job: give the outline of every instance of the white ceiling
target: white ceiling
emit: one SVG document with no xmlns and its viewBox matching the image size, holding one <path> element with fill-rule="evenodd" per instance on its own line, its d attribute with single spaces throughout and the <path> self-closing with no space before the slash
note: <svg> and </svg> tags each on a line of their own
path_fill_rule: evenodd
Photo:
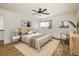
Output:
<svg viewBox="0 0 79 59">
<path fill-rule="evenodd" d="M 34 12 L 33 13 L 32 9 L 38 10 L 38 8 L 47 8 L 49 10 L 47 11 L 54 15 L 55 14 L 69 13 L 76 12 L 78 10 L 79 6 L 79 4 L 77 3 L 0 3 L 0 8 L 11 11 L 19 13 L 25 15 L 32 15 Z"/>
</svg>

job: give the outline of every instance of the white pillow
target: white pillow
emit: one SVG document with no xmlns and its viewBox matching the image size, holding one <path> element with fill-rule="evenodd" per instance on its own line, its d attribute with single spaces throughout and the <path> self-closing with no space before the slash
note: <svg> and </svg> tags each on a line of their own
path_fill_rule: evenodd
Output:
<svg viewBox="0 0 79 59">
<path fill-rule="evenodd" d="M 30 34 L 34 33 L 33 32 L 33 30 L 31 30 L 27 33 Z"/>
</svg>

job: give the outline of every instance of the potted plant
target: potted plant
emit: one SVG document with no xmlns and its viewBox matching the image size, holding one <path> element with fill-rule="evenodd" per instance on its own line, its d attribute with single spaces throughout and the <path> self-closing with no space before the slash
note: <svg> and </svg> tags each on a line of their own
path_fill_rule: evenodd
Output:
<svg viewBox="0 0 79 59">
<path fill-rule="evenodd" d="M 68 22 L 72 25 L 73 25 L 74 28 L 76 28 L 76 33 L 79 33 L 79 21 L 75 24 L 71 21 Z"/>
</svg>

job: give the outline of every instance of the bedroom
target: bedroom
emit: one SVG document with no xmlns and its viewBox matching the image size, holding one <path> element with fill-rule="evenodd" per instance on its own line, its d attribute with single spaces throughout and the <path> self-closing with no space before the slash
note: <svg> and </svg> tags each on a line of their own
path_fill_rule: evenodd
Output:
<svg viewBox="0 0 79 59">
<path fill-rule="evenodd" d="M 61 56 L 64 55 L 79 55 L 78 50 L 78 46 L 77 46 L 75 50 L 77 51 L 73 51 L 72 44 L 73 42 L 68 40 L 71 39 L 71 41 L 73 37 L 71 36 L 78 36 L 79 29 L 78 31 L 78 29 L 79 25 L 77 24 L 79 21 L 79 4 L 77 3 L 18 3 L 20 4 L 16 3 L 0 3 L 0 38 L 1 46 L 0 44 L 1 48 L 0 46 L 1 51 L 1 55 L 23 55 L 27 56 L 29 55 L 33 56 L 40 55 L 45 56 L 54 55 L 58 55 L 56 56 L 61 55 Z M 78 43 L 77 41 L 79 40 L 77 40 L 76 43 Z M 36 48 L 37 50 L 33 49 Z M 64 44 L 65 46 L 65 47 L 63 46 Z M 31 47 L 28 46 L 33 46 Z M 40 43 L 41 41 L 41 45 Z M 79 44 L 75 44 L 77 45 Z M 59 52 L 56 52 L 57 51 Z"/>
</svg>

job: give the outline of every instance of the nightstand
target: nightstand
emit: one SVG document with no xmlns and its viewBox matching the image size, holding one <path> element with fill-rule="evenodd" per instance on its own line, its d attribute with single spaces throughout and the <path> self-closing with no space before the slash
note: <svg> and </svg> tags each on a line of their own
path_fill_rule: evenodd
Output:
<svg viewBox="0 0 79 59">
<path fill-rule="evenodd" d="M 18 36 L 12 36 L 11 43 L 16 42 L 20 40 L 20 35 L 16 35 Z"/>
</svg>

